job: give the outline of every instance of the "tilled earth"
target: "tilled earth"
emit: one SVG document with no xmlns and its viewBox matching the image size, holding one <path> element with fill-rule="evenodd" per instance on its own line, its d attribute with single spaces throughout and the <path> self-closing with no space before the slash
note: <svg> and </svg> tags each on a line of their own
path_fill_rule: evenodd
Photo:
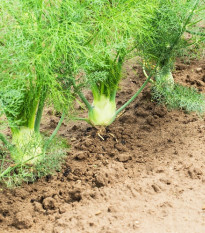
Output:
<svg viewBox="0 0 205 233">
<path fill-rule="evenodd" d="M 107 128 L 105 132 L 99 131 L 91 127 L 86 122 L 73 122 L 63 125 L 59 134 L 67 139 L 72 146 L 61 171 L 52 176 L 45 177 L 32 184 L 25 184 L 21 187 L 10 190 L 2 188 L 0 192 L 0 233 L 14 232 L 31 233 L 129 233 L 201 233 L 205 232 L 205 118 L 192 113 L 188 114 L 178 110 L 168 111 L 164 106 L 158 105 L 151 100 L 149 86 L 143 92 L 112 125 Z M 195 87 L 200 91 L 205 93 L 205 61 L 192 61 L 189 65 L 178 62 L 174 75 L 176 82 Z M 119 106 L 129 99 L 143 82 L 144 78 L 140 69 L 133 60 L 126 63 L 124 75 L 127 79 L 123 80 L 117 99 Z M 53 127 L 59 119 L 53 115 L 48 117 L 45 111 L 45 121 L 42 127 L 43 131 Z"/>
</svg>

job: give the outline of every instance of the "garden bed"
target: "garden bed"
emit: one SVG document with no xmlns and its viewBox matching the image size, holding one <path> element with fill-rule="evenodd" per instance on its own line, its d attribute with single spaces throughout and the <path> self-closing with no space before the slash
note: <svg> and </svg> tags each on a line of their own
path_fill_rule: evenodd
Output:
<svg viewBox="0 0 205 233">
<path fill-rule="evenodd" d="M 111 126 L 107 127 L 106 131 L 100 131 L 91 127 L 85 122 L 72 122 L 63 124 L 59 133 L 63 137 L 71 144 L 71 149 L 68 153 L 61 171 L 54 175 L 45 177 L 31 184 L 24 184 L 20 187 L 10 190 L 2 187 L 0 193 L 0 228 L 2 233 L 12 232 L 79 233 L 123 233 L 127 232 L 156 233 L 174 232 L 183 233 L 204 233 L 205 224 L 205 118 L 194 114 L 176 110 L 169 111 L 163 106 L 151 101 L 150 90 L 147 86 L 142 93 Z M 192 86 L 205 94 L 205 61 L 193 61 L 189 64 L 178 62 L 174 76 L 176 81 L 187 86 Z M 121 83 L 121 89 L 117 97 L 118 105 L 121 105 L 132 96 L 144 81 L 144 77 L 140 68 L 136 64 L 134 59 L 125 64 L 124 76 L 128 77 Z M 52 111 L 45 110 L 45 118 L 48 122 L 42 125 L 42 131 L 52 130 L 60 118 L 53 115 L 46 118 L 46 114 L 52 114 Z"/>
</svg>

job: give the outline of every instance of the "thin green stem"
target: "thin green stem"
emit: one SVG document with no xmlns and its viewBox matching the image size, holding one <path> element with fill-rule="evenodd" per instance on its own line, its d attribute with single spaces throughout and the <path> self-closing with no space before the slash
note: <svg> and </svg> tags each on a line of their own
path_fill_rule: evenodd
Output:
<svg viewBox="0 0 205 233">
<path fill-rule="evenodd" d="M 195 10 L 196 9 L 198 5 L 200 0 L 196 0 L 196 1 L 190 14 L 185 22 L 185 23 L 182 29 L 182 34 L 186 31 L 186 27 L 192 18 Z"/>
<path fill-rule="evenodd" d="M 100 31 L 99 28 L 94 34 L 84 45 L 84 46 L 88 45 L 91 41 L 95 39 Z"/>
<path fill-rule="evenodd" d="M 148 78 L 149 77 L 146 71 L 145 72 L 145 67 L 143 66 L 142 70 L 143 68 L 143 72 L 146 78 Z M 150 83 L 154 83 L 154 82 L 151 78 L 149 81 Z"/>
<path fill-rule="evenodd" d="M 71 119 L 74 120 L 85 121 L 90 124 L 90 120 L 87 118 L 86 118 L 75 117 Z"/>
<path fill-rule="evenodd" d="M 11 171 L 16 169 L 17 167 L 26 165 L 29 161 L 35 158 L 36 157 L 32 157 L 28 159 L 22 163 L 22 162 L 17 163 L 12 166 L 10 166 L 6 169 L 0 174 L 0 178 L 4 177 L 6 175 L 11 172 Z M 39 156 L 42 154 L 37 155 Z"/>
<path fill-rule="evenodd" d="M 150 74 L 146 80 L 140 88 L 131 98 L 132 99 L 130 99 L 122 106 L 116 111 L 113 121 L 115 119 L 118 114 L 122 111 L 136 98 L 142 91 L 148 83 L 150 80 L 152 76 L 152 74 Z"/>
<path fill-rule="evenodd" d="M 120 50 L 118 50 L 114 60 L 114 64 L 116 62 L 119 56 L 120 52 Z"/>
<path fill-rule="evenodd" d="M 101 88 L 100 92 L 101 94 L 105 94 L 104 93 L 105 86 L 103 82 L 100 84 L 100 90 Z"/>
<path fill-rule="evenodd" d="M 0 133 L 0 139 L 5 145 L 9 150 L 12 146 L 10 143 L 2 133 Z"/>
<path fill-rule="evenodd" d="M 131 53 L 135 48 L 136 50 L 137 45 L 134 46 L 130 49 L 128 50 L 127 54 Z"/>
<path fill-rule="evenodd" d="M 6 175 L 16 168 L 18 165 L 17 165 L 13 167 L 9 167 L 0 174 L 0 178 L 4 177 Z"/>
<path fill-rule="evenodd" d="M 92 107 L 86 98 L 83 94 L 77 87 L 75 83 L 74 79 L 71 79 L 71 81 L 73 85 L 75 91 L 78 95 L 82 101 L 83 101 L 86 106 L 89 112 L 90 111 L 92 110 Z"/>
<path fill-rule="evenodd" d="M 89 112 L 90 111 L 92 110 L 92 107 L 86 98 L 83 94 L 82 92 L 78 91 L 77 93 L 86 106 Z"/>
<path fill-rule="evenodd" d="M 205 36 L 205 33 L 197 32 L 195 32 L 188 30 L 185 31 L 193 35 Z"/>
<path fill-rule="evenodd" d="M 42 95 L 41 95 L 39 103 L 37 112 L 36 116 L 34 129 L 36 133 L 37 131 L 37 134 L 40 130 L 40 124 L 43 112 L 44 104 L 45 104 L 46 94 L 48 92 L 44 91 L 43 91 Z"/>
<path fill-rule="evenodd" d="M 44 152 L 45 152 L 47 148 L 53 139 L 55 137 L 61 126 L 61 124 L 62 124 L 65 117 L 65 112 L 63 112 L 61 117 L 58 123 L 58 124 L 52 134 L 46 142 L 44 146 Z"/>
<path fill-rule="evenodd" d="M 33 106 L 31 107 L 31 111 L 29 115 L 28 116 L 28 120 L 26 125 L 24 126 L 31 128 L 29 129 L 34 129 L 35 124 L 36 114 L 38 107 L 38 100 L 37 98 L 33 100 Z"/>
<path fill-rule="evenodd" d="M 183 26 L 181 32 L 178 37 L 177 37 L 175 41 L 172 45 L 167 53 L 167 55 L 168 59 L 169 59 L 173 50 L 179 41 L 181 37 L 186 30 L 186 27 L 192 18 L 194 13 L 194 11 L 198 5 L 199 4 L 199 0 L 196 0 L 196 1 L 193 7 L 191 12 L 190 13 Z"/>
<path fill-rule="evenodd" d="M 1 162 L 0 173 L 0 175 L 3 170 L 5 158 L 5 156 L 2 156 Z M 3 154 L 3 152 L 0 147 L 0 153 Z"/>
<path fill-rule="evenodd" d="M 99 89 L 96 83 L 92 84 L 91 90 L 93 95 L 93 98 L 96 100 L 100 98 L 101 94 Z"/>
<path fill-rule="evenodd" d="M 117 91 L 117 87 L 114 91 L 113 90 L 110 96 L 110 100 L 112 101 L 115 101 Z"/>
<path fill-rule="evenodd" d="M 112 0 L 108 0 L 112 8 L 113 5 Z"/>
</svg>

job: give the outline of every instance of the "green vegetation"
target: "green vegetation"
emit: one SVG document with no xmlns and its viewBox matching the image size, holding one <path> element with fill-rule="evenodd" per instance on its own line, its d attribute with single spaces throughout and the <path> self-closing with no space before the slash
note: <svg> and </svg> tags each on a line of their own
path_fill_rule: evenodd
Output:
<svg viewBox="0 0 205 233">
<path fill-rule="evenodd" d="M 12 163 L 12 162 L 8 155 L 8 151 L 6 150 L 0 150 L 1 161 L 0 172 L 0 179 L 1 183 L 5 183 L 8 187 L 19 185 L 23 182 L 33 182 L 37 179 L 47 175 L 50 174 L 54 174 L 57 170 L 57 172 L 61 170 L 61 165 L 66 155 L 66 152 L 69 148 L 62 138 L 57 137 L 52 140 L 52 141 L 44 156 L 41 156 L 41 160 L 33 166 L 33 165 L 26 163 Z"/>
<path fill-rule="evenodd" d="M 195 31 L 199 30 L 198 24 L 204 19 L 204 6 L 201 1 L 197 0 L 193 1 L 180 1 L 176 0 L 172 1 L 167 0 L 163 1 L 159 1 L 155 6 L 155 12 L 147 24 L 147 26 L 142 35 L 136 35 L 136 41 L 138 42 L 142 37 L 143 43 L 137 43 L 137 48 L 140 53 L 140 55 L 144 60 L 143 64 L 145 73 L 151 71 L 153 66 L 157 71 L 154 78 L 154 81 L 152 90 L 154 99 L 171 107 L 184 109 L 188 111 L 195 111 L 201 113 L 205 112 L 204 95 L 198 93 L 193 89 L 188 89 L 177 84 L 175 84 L 174 79 L 172 75 L 172 71 L 174 68 L 175 61 L 177 56 L 182 55 L 184 51 L 188 51 L 190 46 L 196 49 L 199 37 L 188 39 L 186 37 L 186 32 Z M 200 40 L 204 40 L 203 33 L 197 33 L 201 36 Z"/>
<path fill-rule="evenodd" d="M 199 0 L 149 0 L 82 0 L 17 0 L 11 1 L 1 0 L 0 5 L 0 155 L 1 162 L 0 179 L 6 179 L 12 184 L 11 177 L 15 178 L 14 183 L 19 183 L 19 180 L 30 180 L 53 171 L 64 155 L 52 142 L 65 118 L 73 107 L 73 101 L 78 96 L 86 106 L 89 116 L 83 120 L 94 126 L 108 126 L 116 119 L 117 115 L 127 107 L 139 94 L 153 77 L 152 91 L 154 99 L 171 107 L 204 113 L 205 109 L 204 95 L 198 93 L 194 90 L 185 88 L 175 83 L 172 74 L 176 57 L 182 54 L 187 54 L 192 50 L 195 55 L 204 41 L 204 30 L 199 26 L 204 18 L 204 2 Z M 128 101 L 117 110 L 116 106 L 116 96 L 122 76 L 123 63 L 133 54 L 138 57 L 147 78 L 144 83 Z M 40 131 L 40 127 L 44 107 L 49 105 L 61 114 L 61 119 L 50 137 L 46 138 Z M 92 105 L 83 94 L 85 89 L 89 89 L 93 96 Z M 9 128 L 10 135 L 9 139 L 4 133 Z M 192 34 L 191 39 L 186 39 L 186 33 Z"/>
<path fill-rule="evenodd" d="M 136 39 L 137 47 L 140 52 L 141 56 L 144 60 L 144 65 L 146 70 L 147 64 L 151 64 L 155 67 L 158 63 L 158 71 L 156 77 L 156 81 L 161 80 L 165 75 L 166 77 L 168 86 L 173 81 L 170 72 L 172 70 L 178 51 L 189 45 L 189 43 L 184 43 L 184 37 L 183 37 L 187 27 L 191 24 L 194 13 L 197 8 L 199 1 L 178 1 L 176 0 L 172 1 L 166 0 L 164 1 L 158 1 L 155 7 L 155 11 L 147 24 L 147 26 L 143 34 L 141 35 L 136 34 Z M 144 41 L 144 43 L 137 43 L 140 39 Z M 138 38 L 140 36 L 143 38 Z"/>
<path fill-rule="evenodd" d="M 169 108 L 172 109 L 181 109 L 186 111 L 187 112 L 196 112 L 200 114 L 204 114 L 205 110 L 205 95 L 203 94 L 198 93 L 196 89 L 192 88 L 190 88 L 177 84 L 174 85 L 174 88 L 172 88 L 172 91 L 165 91 L 162 85 L 160 84 L 155 84 L 152 89 L 153 99 L 159 103 L 164 104 Z"/>
<path fill-rule="evenodd" d="M 146 27 L 147 20 L 150 16 L 150 12 L 155 5 L 155 1 L 147 1 L 137 0 L 127 1 L 91 1 L 93 5 L 89 5 L 89 9 L 92 13 L 92 19 L 89 14 L 86 21 L 93 22 L 93 27 L 91 32 L 92 36 L 85 45 L 85 49 L 87 50 L 85 63 L 83 66 L 85 74 L 84 83 L 91 91 L 93 96 L 93 101 L 92 106 L 79 89 L 75 79 L 72 80 L 75 89 L 86 106 L 88 110 L 88 118 L 83 120 L 85 120 L 94 126 L 107 126 L 111 124 L 122 110 L 132 101 L 137 97 L 140 92 L 138 90 L 137 92 L 130 101 L 130 100 L 117 110 L 116 107 L 116 92 L 117 94 L 119 84 L 122 78 L 122 67 L 127 57 L 136 47 L 133 35 L 137 34 L 141 35 L 143 27 Z M 152 77 L 150 76 L 148 80 Z"/>
<path fill-rule="evenodd" d="M 0 81 L 1 85 L 0 96 L 0 100 L 1 112 L 6 115 L 12 134 L 12 144 L 15 145 L 15 153 L 11 152 L 13 159 L 17 162 L 25 162 L 34 163 L 41 159 L 39 155 L 43 153 L 43 143 L 40 134 L 40 123 L 45 102 L 52 103 L 55 109 L 61 112 L 67 112 L 72 98 L 67 84 L 62 81 L 64 76 L 77 72 L 76 60 L 77 58 L 79 43 L 84 37 L 83 31 L 78 24 L 78 17 L 70 13 L 75 5 L 75 1 L 46 1 L 38 0 L 22 1 L 16 0 L 14 3 L 6 1 L 1 1 L 1 23 L 0 27 L 1 35 L 1 60 L 0 64 L 1 76 Z M 2 134 L 3 143 L 8 144 Z M 31 159 L 29 157 L 36 157 Z"/>
<path fill-rule="evenodd" d="M 3 0 L 0 4 L 0 45 L 1 49 L 0 68 L 1 72 L 0 81 L 0 113 L 5 116 L 12 135 L 11 141 L 4 135 L 0 132 L 0 139 L 9 151 L 12 159 L 15 163 L 15 167 L 21 167 L 28 164 L 37 166 L 43 162 L 47 156 L 46 150 L 59 129 L 65 115 L 71 105 L 72 99 L 70 92 L 70 88 L 67 83 L 63 82 L 64 75 L 77 72 L 77 67 L 75 64 L 78 52 L 79 42 L 84 37 L 83 30 L 75 25 L 78 20 L 78 18 L 70 13 L 75 5 L 75 1 L 68 1 L 64 3 L 60 1 L 49 1 L 35 0 L 25 1 L 15 0 L 14 2 Z M 40 133 L 40 124 L 45 103 L 50 104 L 58 111 L 63 114 L 56 129 L 47 141 Z M 4 176 L 10 172 L 10 168 L 3 171 Z M 4 168 L 5 160 L 3 157 L 1 167 Z"/>
</svg>

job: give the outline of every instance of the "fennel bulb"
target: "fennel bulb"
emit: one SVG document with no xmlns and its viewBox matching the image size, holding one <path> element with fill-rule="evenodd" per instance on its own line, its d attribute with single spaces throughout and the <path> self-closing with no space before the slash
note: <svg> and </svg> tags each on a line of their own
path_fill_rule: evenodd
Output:
<svg viewBox="0 0 205 233">
<path fill-rule="evenodd" d="M 174 87 L 174 79 L 171 71 L 170 68 L 164 67 L 162 69 L 158 71 L 155 77 L 155 79 L 157 83 L 157 84 L 161 84 L 163 88 L 164 88 L 168 91 L 171 91 Z"/>
<path fill-rule="evenodd" d="M 15 146 L 15 150 L 11 151 L 11 156 L 15 162 L 19 162 L 23 163 L 25 162 L 29 164 L 34 164 L 40 160 L 43 152 L 42 145 L 42 139 L 39 133 L 35 133 L 33 129 L 26 127 L 22 126 L 18 131 L 13 132 L 12 138 L 12 142 Z"/>
<path fill-rule="evenodd" d="M 90 121 L 93 125 L 100 125 L 107 126 L 112 123 L 114 116 L 115 118 L 116 109 L 116 105 L 115 101 L 112 100 L 104 95 L 101 95 L 98 99 L 94 99 L 93 104 L 91 111 L 89 111 L 89 115 L 88 117 Z"/>
</svg>

